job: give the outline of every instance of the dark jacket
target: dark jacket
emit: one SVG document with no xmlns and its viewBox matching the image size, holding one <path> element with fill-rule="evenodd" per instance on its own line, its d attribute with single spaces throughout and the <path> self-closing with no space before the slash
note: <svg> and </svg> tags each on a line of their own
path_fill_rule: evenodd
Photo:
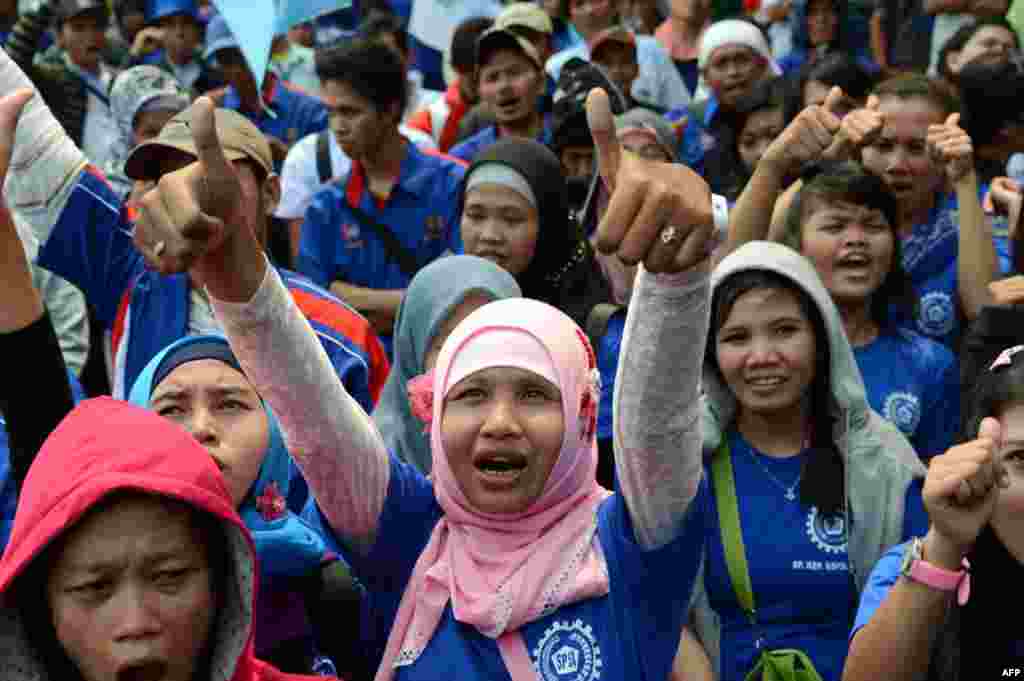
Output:
<svg viewBox="0 0 1024 681">
<path fill-rule="evenodd" d="M 66 132 L 78 146 L 82 145 L 88 102 L 88 92 L 84 81 L 60 59 L 48 59 L 37 62 L 36 56 L 40 49 L 43 36 L 53 21 L 53 15 L 48 3 L 44 3 L 37 11 L 21 14 L 3 47 L 15 63 L 31 78 L 40 94 Z"/>
</svg>

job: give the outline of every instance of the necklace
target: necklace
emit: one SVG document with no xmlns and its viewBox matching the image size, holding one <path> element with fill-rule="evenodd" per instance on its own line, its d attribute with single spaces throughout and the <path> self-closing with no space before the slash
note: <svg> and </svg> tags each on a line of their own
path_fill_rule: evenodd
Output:
<svg viewBox="0 0 1024 681">
<path fill-rule="evenodd" d="M 802 468 L 795 481 L 791 486 L 787 486 L 774 475 L 768 469 L 757 457 L 752 447 L 747 446 L 747 453 L 757 466 L 764 472 L 767 477 L 771 480 L 785 492 L 784 496 L 789 501 L 794 501 L 797 499 L 796 490 L 802 478 Z"/>
</svg>

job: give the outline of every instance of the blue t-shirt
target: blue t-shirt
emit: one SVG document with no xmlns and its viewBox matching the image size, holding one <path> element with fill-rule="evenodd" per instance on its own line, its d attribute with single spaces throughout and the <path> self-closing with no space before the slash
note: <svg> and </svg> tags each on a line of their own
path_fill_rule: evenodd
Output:
<svg viewBox="0 0 1024 681">
<path fill-rule="evenodd" d="M 854 615 L 857 593 L 849 567 L 846 520 L 843 515 L 821 515 L 817 509 L 785 498 L 783 488 L 793 486 L 800 475 L 803 455 L 780 459 L 760 454 L 735 432 L 729 436 L 741 527 L 757 614 L 756 629 L 739 605 L 726 565 L 716 502 L 710 483 L 698 496 L 707 523 L 705 539 L 706 545 L 705 585 L 711 605 L 721 619 L 721 681 L 742 681 L 756 663 L 760 651 L 757 645 L 759 637 L 765 650 L 796 648 L 807 654 L 824 681 L 839 681 L 848 648 L 848 634 Z M 905 533 L 928 527 L 918 484 L 908 488 L 904 521 Z"/>
<path fill-rule="evenodd" d="M 356 205 L 380 224 L 388 227 L 421 267 L 446 253 L 459 251 L 457 191 L 465 169 L 456 162 L 422 152 L 409 143 L 400 171 L 399 179 L 382 205 L 366 188 L 364 173 L 356 162 L 346 179 L 320 190 L 313 198 L 302 225 L 297 266 L 299 271 L 327 290 L 335 280 L 370 289 L 405 289 L 412 278 L 388 254 L 387 250 L 372 228 L 363 224 L 352 212 L 349 206 Z M 390 353 L 390 336 L 381 338 Z"/>
<path fill-rule="evenodd" d="M 918 301 L 917 319 L 904 322 L 911 328 L 919 333 L 953 347 L 960 335 L 962 320 L 958 290 L 957 263 L 959 232 L 959 213 L 955 195 L 938 197 L 927 223 L 915 225 L 911 234 L 902 239 L 902 258 L 904 269 L 908 273 Z"/>
<path fill-rule="evenodd" d="M 908 543 L 904 542 L 893 547 L 886 551 L 875 565 L 864 587 L 849 637 L 851 641 L 855 633 L 868 622 L 884 600 L 900 576 L 902 559 Z"/>
<path fill-rule="evenodd" d="M 266 135 L 273 136 L 289 146 L 311 134 L 317 133 L 327 128 L 328 118 L 326 107 L 319 99 L 291 88 L 288 84 L 279 81 L 274 84 L 267 102 L 270 111 L 264 111 L 257 115 L 241 111 L 241 103 L 238 93 L 232 86 L 228 86 L 224 94 L 222 106 L 242 113 L 248 118 Z M 275 171 L 280 172 L 280 166 Z"/>
<path fill-rule="evenodd" d="M 673 541 L 657 550 L 643 551 L 635 542 L 630 516 L 621 495 L 612 495 L 598 509 L 598 537 L 608 565 L 610 594 L 566 606 L 519 629 L 541 681 L 616 679 L 666 679 L 674 659 L 700 557 L 704 520 L 697 506 L 692 506 Z M 367 590 L 370 604 L 366 643 L 372 663 L 379 661 L 400 601 L 415 564 L 442 514 L 429 481 L 417 470 L 392 456 L 389 486 L 374 545 L 366 556 L 349 552 L 330 531 L 328 523 L 314 507 L 306 515 L 328 535 L 339 553 L 344 555 Z M 425 650 L 414 664 L 396 669 L 395 678 L 408 681 L 445 679 L 511 681 L 495 641 L 480 634 L 475 628 L 455 621 L 449 605 Z"/>
<path fill-rule="evenodd" d="M 500 136 L 496 125 L 492 125 L 481 130 L 453 147 L 448 153 L 452 156 L 471 164 L 478 154 L 498 141 Z M 551 145 L 553 132 L 551 116 L 545 115 L 543 129 L 535 140 L 547 146 Z"/>
<path fill-rule="evenodd" d="M 873 343 L 853 349 L 867 391 L 869 403 L 874 410 L 898 427 L 912 444 L 920 457 L 925 460 L 944 452 L 952 445 L 958 433 L 960 421 L 960 397 L 959 366 L 953 352 L 940 343 L 905 329 L 882 330 Z"/>
<path fill-rule="evenodd" d="M 15 482 L 11 476 L 9 456 L 9 444 L 6 424 L 2 416 L 0 416 L 0 556 L 6 547 L 12 529 L 17 503 L 17 492 Z"/>
</svg>

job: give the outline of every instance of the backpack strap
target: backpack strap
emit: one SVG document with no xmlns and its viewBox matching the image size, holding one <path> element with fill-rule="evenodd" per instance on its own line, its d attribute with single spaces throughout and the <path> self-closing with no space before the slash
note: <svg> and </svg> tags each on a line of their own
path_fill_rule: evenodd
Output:
<svg viewBox="0 0 1024 681">
<path fill-rule="evenodd" d="M 321 184 L 327 183 L 332 177 L 332 166 L 331 162 L 329 140 L 330 130 L 327 129 L 320 132 L 317 137 L 316 152 L 316 164 L 319 180 Z"/>
</svg>

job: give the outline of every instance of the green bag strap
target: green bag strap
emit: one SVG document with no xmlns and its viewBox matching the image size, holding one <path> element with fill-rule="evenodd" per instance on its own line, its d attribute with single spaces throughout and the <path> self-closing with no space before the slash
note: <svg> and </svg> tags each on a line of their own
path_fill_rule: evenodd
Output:
<svg viewBox="0 0 1024 681">
<path fill-rule="evenodd" d="M 766 651 L 761 654 L 756 665 L 745 677 L 745 681 L 823 681 L 808 656 L 802 651 L 795 649 L 781 649 L 783 650 Z"/>
<path fill-rule="evenodd" d="M 754 623 L 756 610 L 740 523 L 733 469 L 727 435 L 723 434 L 723 441 L 711 459 L 711 476 L 716 499 L 721 538 L 727 567 L 733 587 L 740 605 Z"/>
</svg>

